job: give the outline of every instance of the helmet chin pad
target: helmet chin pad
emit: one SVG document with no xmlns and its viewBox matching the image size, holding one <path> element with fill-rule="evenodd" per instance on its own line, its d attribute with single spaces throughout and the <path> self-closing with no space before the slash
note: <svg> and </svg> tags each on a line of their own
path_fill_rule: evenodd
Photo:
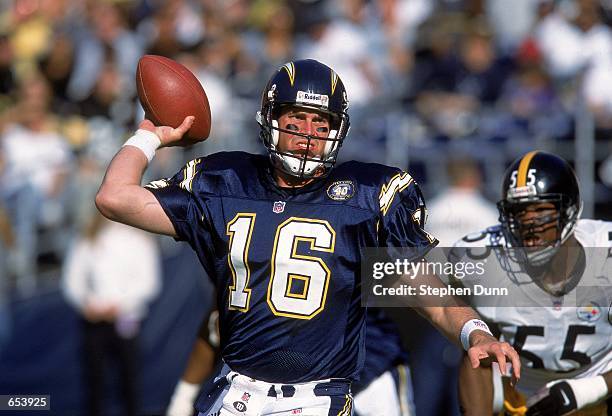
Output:
<svg viewBox="0 0 612 416">
<path fill-rule="evenodd" d="M 529 251 L 525 249 L 525 256 L 527 263 L 533 266 L 542 266 L 548 263 L 555 255 L 559 251 L 560 244 L 553 244 L 545 247 L 534 251 Z"/>
<path fill-rule="evenodd" d="M 271 151 L 271 156 L 275 162 L 274 166 L 286 173 L 293 176 L 305 178 L 310 178 L 312 177 L 323 168 L 323 163 L 305 159 L 305 158 L 298 156 L 294 156 L 287 153 L 282 153 Z"/>
</svg>

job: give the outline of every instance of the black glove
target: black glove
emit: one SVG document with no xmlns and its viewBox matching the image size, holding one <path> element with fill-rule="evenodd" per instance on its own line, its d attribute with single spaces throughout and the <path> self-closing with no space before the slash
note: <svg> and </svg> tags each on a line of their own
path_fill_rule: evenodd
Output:
<svg viewBox="0 0 612 416">
<path fill-rule="evenodd" d="M 568 382 L 563 381 L 542 389 L 528 400 L 527 405 L 528 409 L 526 415 L 529 416 L 561 416 L 577 409 L 578 407 L 576 398 L 573 390 Z"/>
</svg>

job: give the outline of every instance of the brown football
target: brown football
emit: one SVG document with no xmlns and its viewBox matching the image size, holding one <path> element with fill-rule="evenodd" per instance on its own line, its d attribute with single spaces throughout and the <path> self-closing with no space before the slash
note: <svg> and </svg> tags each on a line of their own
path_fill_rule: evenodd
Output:
<svg viewBox="0 0 612 416">
<path fill-rule="evenodd" d="M 153 55 L 145 55 L 140 58 L 136 73 L 137 92 L 141 103 L 145 111 L 145 116 L 156 125 L 161 125 L 177 127 L 181 124 L 185 117 L 191 115 L 195 116 L 194 123 L 185 135 L 184 140 L 191 142 L 198 142 L 207 139 L 210 133 L 211 123 L 211 114 L 207 96 L 201 84 L 191 71 L 181 64 L 169 58 Z"/>
</svg>

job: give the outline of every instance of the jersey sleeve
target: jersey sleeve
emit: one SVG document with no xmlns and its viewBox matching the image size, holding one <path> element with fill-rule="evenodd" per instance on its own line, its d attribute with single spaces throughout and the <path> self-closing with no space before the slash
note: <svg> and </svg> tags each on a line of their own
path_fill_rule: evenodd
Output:
<svg viewBox="0 0 612 416">
<path fill-rule="evenodd" d="M 380 218 L 378 233 L 378 239 L 380 247 L 413 248 L 415 256 L 422 257 L 439 242 L 424 230 L 427 213 L 423 195 L 418 185 L 407 172 L 399 172 L 382 185 L 379 196 Z"/>
<path fill-rule="evenodd" d="M 199 181 L 202 171 L 202 159 L 194 159 L 186 164 L 180 171 L 170 178 L 153 181 L 146 185 L 145 188 L 152 192 L 173 224 L 177 235 L 177 240 L 181 240 L 191 242 L 195 240 L 197 232 L 208 228 L 209 223 L 205 207 L 201 199 L 197 198 L 194 194 L 193 189 L 194 182 Z"/>
</svg>

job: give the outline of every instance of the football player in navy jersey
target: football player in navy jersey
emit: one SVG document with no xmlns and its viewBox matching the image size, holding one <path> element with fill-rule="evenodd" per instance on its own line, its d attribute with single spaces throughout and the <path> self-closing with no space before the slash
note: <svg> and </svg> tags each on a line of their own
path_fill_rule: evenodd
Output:
<svg viewBox="0 0 612 416">
<path fill-rule="evenodd" d="M 418 186 L 408 173 L 384 165 L 348 162 L 334 168 L 336 157 L 349 128 L 348 101 L 343 83 L 332 69 L 312 59 L 287 63 L 276 71 L 263 92 L 261 111 L 257 115 L 268 157 L 240 152 L 217 153 L 191 161 L 173 177 L 141 186 L 142 174 L 159 146 L 182 145 L 181 138 L 194 121 L 189 115 L 179 127 L 155 126 L 146 119 L 113 159 L 95 200 L 99 209 L 108 218 L 189 242 L 216 285 L 220 319 L 220 350 L 225 364 L 213 391 L 207 392 L 199 403 L 200 414 L 283 415 L 348 415 L 353 412 L 350 385 L 361 369 L 364 358 L 365 308 L 361 308 L 361 264 L 364 247 L 411 247 L 423 257 L 437 242 L 422 229 L 425 205 Z M 474 310 L 458 302 L 448 306 L 424 306 L 419 310 L 447 336 L 462 343 L 476 368 L 482 359 L 495 359 L 503 369 L 508 358 L 513 362 L 514 376 L 518 379 L 520 364 L 513 347 L 494 338 Z"/>
<path fill-rule="evenodd" d="M 380 308 L 369 308 L 366 317 L 366 353 L 365 362 L 358 379 L 351 387 L 354 398 L 354 410 L 356 416 L 377 416 L 381 414 L 388 416 L 415 416 L 411 376 L 407 363 L 408 355 L 402 344 L 397 326 L 389 316 Z M 211 376 L 215 366 L 218 344 L 218 313 L 215 309 L 202 320 L 198 336 L 195 341 L 182 377 L 176 385 L 165 416 L 192 416 L 194 403 L 203 383 Z"/>
</svg>

